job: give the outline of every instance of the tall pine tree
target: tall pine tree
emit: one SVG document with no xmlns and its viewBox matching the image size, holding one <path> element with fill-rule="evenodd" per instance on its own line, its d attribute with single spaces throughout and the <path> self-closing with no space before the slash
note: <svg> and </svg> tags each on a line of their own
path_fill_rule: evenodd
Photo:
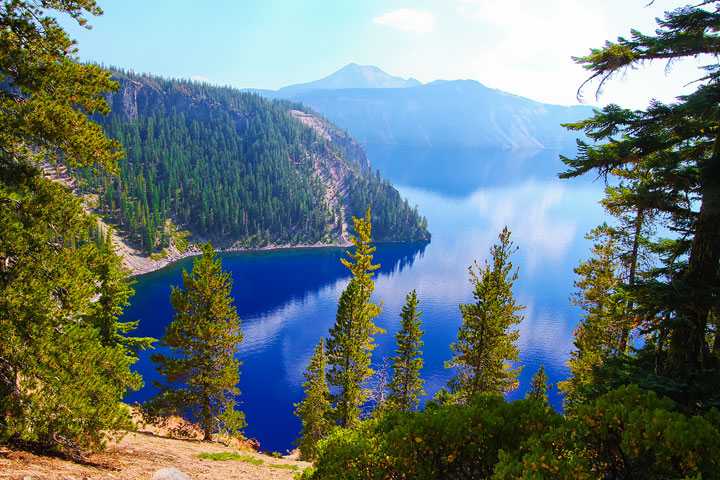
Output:
<svg viewBox="0 0 720 480">
<path fill-rule="evenodd" d="M 470 279 L 475 288 L 473 294 L 476 302 L 460 306 L 463 321 L 458 333 L 457 341 L 450 346 L 454 357 L 446 363 L 446 368 L 456 367 L 455 374 L 447 384 L 454 401 L 465 404 L 480 394 L 490 393 L 499 395 L 515 388 L 520 368 L 512 368 L 509 362 L 518 360 L 518 350 L 514 343 L 518 337 L 518 332 L 509 330 L 511 326 L 522 321 L 522 317 L 516 313 L 525 307 L 516 304 L 512 291 L 512 286 L 517 277 L 517 270 L 513 271 L 509 256 L 517 250 L 510 239 L 510 233 L 506 226 L 499 236 L 500 243 L 491 248 L 492 263 L 485 262 L 485 266 L 481 269 L 476 262 L 477 273 L 469 267 Z"/>
<path fill-rule="evenodd" d="M 202 256 L 196 259 L 191 274 L 183 269 L 183 287 L 173 287 L 170 299 L 176 313 L 174 321 L 166 327 L 160 346 L 170 348 L 172 355 L 158 354 L 150 356 L 157 370 L 165 379 L 165 383 L 154 382 L 160 393 L 146 405 L 149 411 L 162 417 L 177 414 L 190 421 L 200 423 L 204 432 L 204 440 L 211 440 L 213 434 L 222 433 L 235 434 L 240 433 L 245 424 L 243 413 L 235 409 L 241 363 L 236 358 L 237 349 L 243 337 L 240 331 L 240 322 L 230 295 L 232 284 L 230 274 L 222 270 L 221 260 L 216 258 L 213 248 L 209 242 L 201 246 Z"/>
<path fill-rule="evenodd" d="M 327 376 L 328 384 L 333 387 L 332 398 L 336 406 L 335 411 L 337 422 L 344 427 L 352 427 L 358 424 L 360 420 L 361 406 L 369 396 L 369 392 L 364 383 L 372 375 L 371 362 L 371 353 L 375 346 L 372 335 L 385 332 L 373 324 L 373 320 L 381 311 L 381 307 L 371 302 L 371 297 L 374 290 L 373 272 L 380 265 L 373 265 L 372 260 L 375 247 L 371 247 L 371 224 L 370 209 L 368 205 L 365 218 L 353 218 L 356 236 L 351 239 L 355 247 L 354 253 L 347 252 L 353 262 L 342 258 L 343 264 L 354 274 L 339 300 L 335 323 L 331 330 L 327 343 L 328 371 Z"/>
</svg>

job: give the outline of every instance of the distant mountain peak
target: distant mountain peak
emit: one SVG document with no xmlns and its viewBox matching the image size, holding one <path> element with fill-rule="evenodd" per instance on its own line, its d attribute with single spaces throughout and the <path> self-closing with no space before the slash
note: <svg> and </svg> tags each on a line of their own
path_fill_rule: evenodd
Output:
<svg viewBox="0 0 720 480">
<path fill-rule="evenodd" d="M 285 96 L 316 90 L 329 90 L 363 88 L 401 88 L 412 87 L 421 85 L 421 83 L 413 78 L 405 79 L 388 74 L 376 66 L 365 66 L 354 63 L 350 63 L 337 71 L 323 78 L 316 81 L 284 87 L 276 92 Z"/>
</svg>

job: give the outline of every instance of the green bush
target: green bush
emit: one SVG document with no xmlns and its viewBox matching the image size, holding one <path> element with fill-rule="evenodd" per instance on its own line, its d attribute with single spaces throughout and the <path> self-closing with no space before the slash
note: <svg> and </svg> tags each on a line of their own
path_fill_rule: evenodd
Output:
<svg viewBox="0 0 720 480">
<path fill-rule="evenodd" d="M 633 385 L 617 388 L 604 395 L 592 404 L 578 406 L 574 419 L 577 452 L 591 463 L 593 470 L 605 476 L 617 478 L 684 478 L 701 474 L 703 479 L 720 478 L 720 433 L 716 425 L 717 412 L 713 411 L 704 417 L 684 415 L 672 410 L 676 404 L 666 397 L 660 398 L 652 391 L 644 391 Z"/>
<path fill-rule="evenodd" d="M 302 478 L 306 480 L 407 478 L 426 479 L 490 478 L 499 479 L 582 479 L 605 478 L 620 479 L 643 478 L 681 479 L 685 478 L 720 479 L 720 456 L 720 412 L 713 410 L 703 416 L 688 416 L 673 410 L 675 402 L 632 385 L 615 389 L 589 404 L 578 405 L 572 417 L 564 418 L 542 403 L 534 400 L 520 400 L 508 404 L 502 397 L 483 397 L 467 406 L 449 405 L 430 408 L 423 412 L 392 412 L 361 423 L 356 430 L 338 429 L 319 445 L 319 453 L 314 471 L 305 472 Z"/>
<path fill-rule="evenodd" d="M 378 418 L 363 422 L 357 430 L 337 430 L 326 440 L 320 443 L 320 453 L 312 479 L 393 478 L 486 478 L 492 475 L 501 451 L 513 451 L 518 456 L 527 449 L 531 438 L 540 437 L 563 419 L 540 402 L 525 400 L 508 403 L 501 397 L 485 396 L 468 406 L 454 405 L 443 406 L 423 412 L 392 412 Z"/>
</svg>

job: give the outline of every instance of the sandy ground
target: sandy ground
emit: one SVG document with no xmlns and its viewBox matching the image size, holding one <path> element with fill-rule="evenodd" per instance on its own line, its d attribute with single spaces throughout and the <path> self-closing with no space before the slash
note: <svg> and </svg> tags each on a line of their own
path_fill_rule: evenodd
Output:
<svg viewBox="0 0 720 480">
<path fill-rule="evenodd" d="M 249 451 L 242 451 L 213 442 L 203 442 L 199 440 L 166 438 L 146 431 L 128 433 L 120 441 L 109 446 L 107 451 L 90 455 L 84 463 L 76 463 L 59 458 L 42 456 L 0 446 L 0 479 L 27 480 L 137 480 L 151 479 L 156 470 L 164 468 L 176 468 L 194 480 L 217 479 L 235 480 L 292 479 L 297 470 L 274 468 L 269 465 L 295 465 L 301 470 L 311 464 L 286 458 L 279 459 Z M 201 453 L 234 452 L 264 460 L 260 466 L 245 461 L 231 460 L 220 461 L 198 458 L 194 455 Z"/>
</svg>

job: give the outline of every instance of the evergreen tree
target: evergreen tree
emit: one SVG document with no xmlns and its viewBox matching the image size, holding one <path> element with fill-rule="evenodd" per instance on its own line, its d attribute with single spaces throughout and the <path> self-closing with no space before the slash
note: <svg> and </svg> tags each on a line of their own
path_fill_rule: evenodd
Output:
<svg viewBox="0 0 720 480">
<path fill-rule="evenodd" d="M 570 168 L 560 176 L 568 178 L 592 171 L 632 185 L 632 194 L 624 196 L 624 210 L 639 214 L 649 213 L 655 226 L 664 224 L 672 234 L 671 239 L 651 238 L 650 250 L 659 256 L 656 265 L 639 273 L 630 288 L 633 312 L 642 319 L 648 347 L 640 358 L 648 375 L 660 375 L 665 380 L 653 379 L 654 388 L 663 383 L 670 387 L 663 391 L 691 408 L 716 402 L 720 395 L 718 388 L 717 313 L 720 285 L 720 204 L 717 200 L 720 187 L 720 135 L 717 128 L 717 97 L 720 92 L 720 63 L 703 66 L 694 92 L 678 97 L 678 101 L 667 105 L 653 100 L 647 109 L 632 111 L 610 104 L 590 119 L 567 126 L 572 129 L 583 130 L 595 143 L 580 142 L 577 158 L 562 158 Z M 696 6 L 686 6 L 666 13 L 654 35 L 645 35 L 633 29 L 630 38 L 621 38 L 574 60 L 593 73 L 589 80 L 600 79 L 600 88 L 611 78 L 646 61 L 660 60 L 672 62 L 691 57 L 714 58 L 720 25 L 720 2 L 708 1 Z M 651 352 L 654 357 L 651 361 L 643 357 Z"/>
<path fill-rule="evenodd" d="M 373 324 L 373 320 L 381 311 L 381 307 L 371 302 L 371 297 L 374 290 L 373 272 L 380 265 L 373 265 L 372 260 L 375 247 L 370 247 L 371 237 L 371 224 L 370 209 L 368 205 L 365 218 L 353 218 L 356 237 L 351 238 L 355 248 L 355 253 L 346 252 L 353 262 L 342 258 L 343 264 L 352 272 L 353 276 L 339 300 L 335 323 L 330 332 L 330 337 L 327 342 L 328 371 L 327 376 L 328 384 L 336 389 L 331 397 L 336 405 L 335 412 L 338 423 L 344 427 L 353 427 L 359 423 L 361 407 L 370 394 L 364 384 L 374 371 L 370 368 L 371 352 L 375 347 L 372 335 L 385 332 Z"/>
<path fill-rule="evenodd" d="M 209 242 L 201 246 L 202 255 L 194 261 L 192 272 L 183 271 L 183 284 L 181 288 L 173 287 L 170 299 L 176 313 L 174 321 L 166 327 L 160 346 L 170 348 L 172 355 L 158 354 L 150 356 L 159 373 L 165 378 L 166 384 L 154 383 L 159 390 L 159 394 L 146 405 L 150 413 L 163 417 L 176 414 L 190 421 L 199 422 L 204 430 L 204 440 L 209 441 L 215 433 L 238 434 L 245 425 L 244 414 L 235 410 L 240 364 L 236 357 L 237 349 L 243 337 L 240 331 L 240 322 L 230 295 L 232 282 L 230 274 L 222 270 L 221 260 L 216 258 L 213 246 Z"/>
<path fill-rule="evenodd" d="M 422 387 L 425 381 L 418 376 L 423 364 L 422 353 L 420 349 L 424 343 L 421 338 L 425 331 L 420 329 L 421 325 L 420 317 L 423 311 L 417 311 L 418 301 L 416 291 L 412 290 L 406 297 L 406 302 L 400 315 L 401 319 L 401 329 L 396 335 L 397 348 L 396 352 L 397 356 L 391 358 L 394 373 L 389 386 L 390 393 L 388 401 L 392 407 L 402 410 L 411 410 L 417 408 L 419 397 L 425 394 Z"/>
<path fill-rule="evenodd" d="M 104 345 L 112 346 L 119 345 L 124 346 L 129 354 L 136 356 L 138 350 L 146 350 L 156 340 L 149 337 L 142 338 L 125 336 L 137 327 L 139 321 L 119 322 L 119 318 L 122 314 L 122 307 L 129 305 L 129 298 L 135 293 L 132 284 L 136 282 L 127 280 L 127 273 L 122 268 L 121 259 L 115 252 L 111 233 L 109 229 L 104 240 L 99 245 L 99 253 L 94 267 L 97 274 L 97 281 L 95 291 L 98 299 L 90 305 L 87 321 L 98 328 L 100 337 Z M 102 239 L 103 235 L 99 233 L 98 237 Z"/>
<path fill-rule="evenodd" d="M 328 435 L 333 423 L 330 420 L 331 410 L 329 399 L 329 392 L 326 380 L 326 361 L 324 341 L 322 337 L 314 351 L 304 376 L 306 381 L 302 385 L 305 392 L 305 398 L 299 404 L 295 404 L 295 415 L 301 419 L 303 426 L 300 433 L 300 437 L 296 442 L 300 451 L 301 458 L 310 461 L 314 460 L 317 454 L 317 443 Z"/>
<path fill-rule="evenodd" d="M 581 307 L 584 312 L 574 334 L 574 348 L 568 361 L 571 374 L 567 380 L 559 384 L 560 390 L 567 394 L 564 400 L 565 406 L 570 409 L 586 400 L 587 390 L 594 385 L 593 369 L 601 365 L 609 358 L 625 350 L 621 346 L 626 329 L 624 313 L 627 305 L 620 291 L 621 283 L 618 273 L 620 262 L 617 244 L 604 228 L 593 230 L 586 238 L 597 240 L 592 249 L 593 257 L 579 265 L 574 271 L 580 278 L 573 283 L 578 290 L 571 299 L 571 303 Z"/>
<path fill-rule="evenodd" d="M 470 266 L 470 281 L 475 286 L 474 293 L 475 303 L 460 305 L 463 321 L 458 333 L 457 341 L 450 346 L 454 357 L 446 363 L 446 368 L 456 367 L 456 372 L 447 385 L 455 401 L 465 404 L 483 393 L 501 394 L 517 387 L 516 379 L 521 368 L 512 368 L 508 362 L 518 360 L 518 350 L 514 343 L 519 335 L 517 331 L 509 331 L 510 326 L 522 322 L 522 317 L 516 313 L 525 307 L 516 305 L 512 291 L 513 282 L 517 279 L 517 270 L 513 271 L 509 256 L 517 250 L 510 239 L 510 233 L 506 226 L 499 236 L 500 243 L 491 248 L 492 265 L 485 261 L 485 267 L 481 270 L 476 261 L 477 274 Z"/>
<path fill-rule="evenodd" d="M 533 376 L 531 388 L 527 393 L 525 398 L 539 401 L 545 404 L 549 404 L 547 392 L 553 385 L 548 383 L 548 378 L 546 374 L 544 365 L 541 365 L 537 373 Z"/>
<path fill-rule="evenodd" d="M 109 432 L 130 427 L 129 412 L 119 403 L 127 390 L 141 387 L 141 377 L 129 369 L 134 360 L 117 336 L 108 342 L 94 319 L 96 285 L 103 283 L 108 291 L 123 290 L 121 274 L 102 279 L 97 267 L 98 251 L 89 234 L 97 222 L 84 213 L 83 204 L 66 188 L 42 174 L 61 159 L 71 166 L 95 167 L 113 173 L 122 154 L 118 143 L 104 136 L 101 128 L 88 117 L 94 113 L 106 113 L 110 110 L 103 94 L 118 87 L 100 67 L 76 62 L 74 44 L 51 14 L 63 13 L 85 26 L 85 14 L 100 15 L 102 10 L 91 0 L 44 2 L 18 0 L 0 5 L 0 193 L 0 383 L 0 441 L 17 440 L 77 456 L 82 449 L 102 448 Z M 107 332 L 128 331 L 115 323 L 119 310 L 102 322 Z M 119 308 L 130 292 L 105 294 Z M 117 261 L 110 252 L 104 260 L 111 263 Z M 122 342 L 132 343 L 133 339 L 123 338 Z"/>
</svg>

